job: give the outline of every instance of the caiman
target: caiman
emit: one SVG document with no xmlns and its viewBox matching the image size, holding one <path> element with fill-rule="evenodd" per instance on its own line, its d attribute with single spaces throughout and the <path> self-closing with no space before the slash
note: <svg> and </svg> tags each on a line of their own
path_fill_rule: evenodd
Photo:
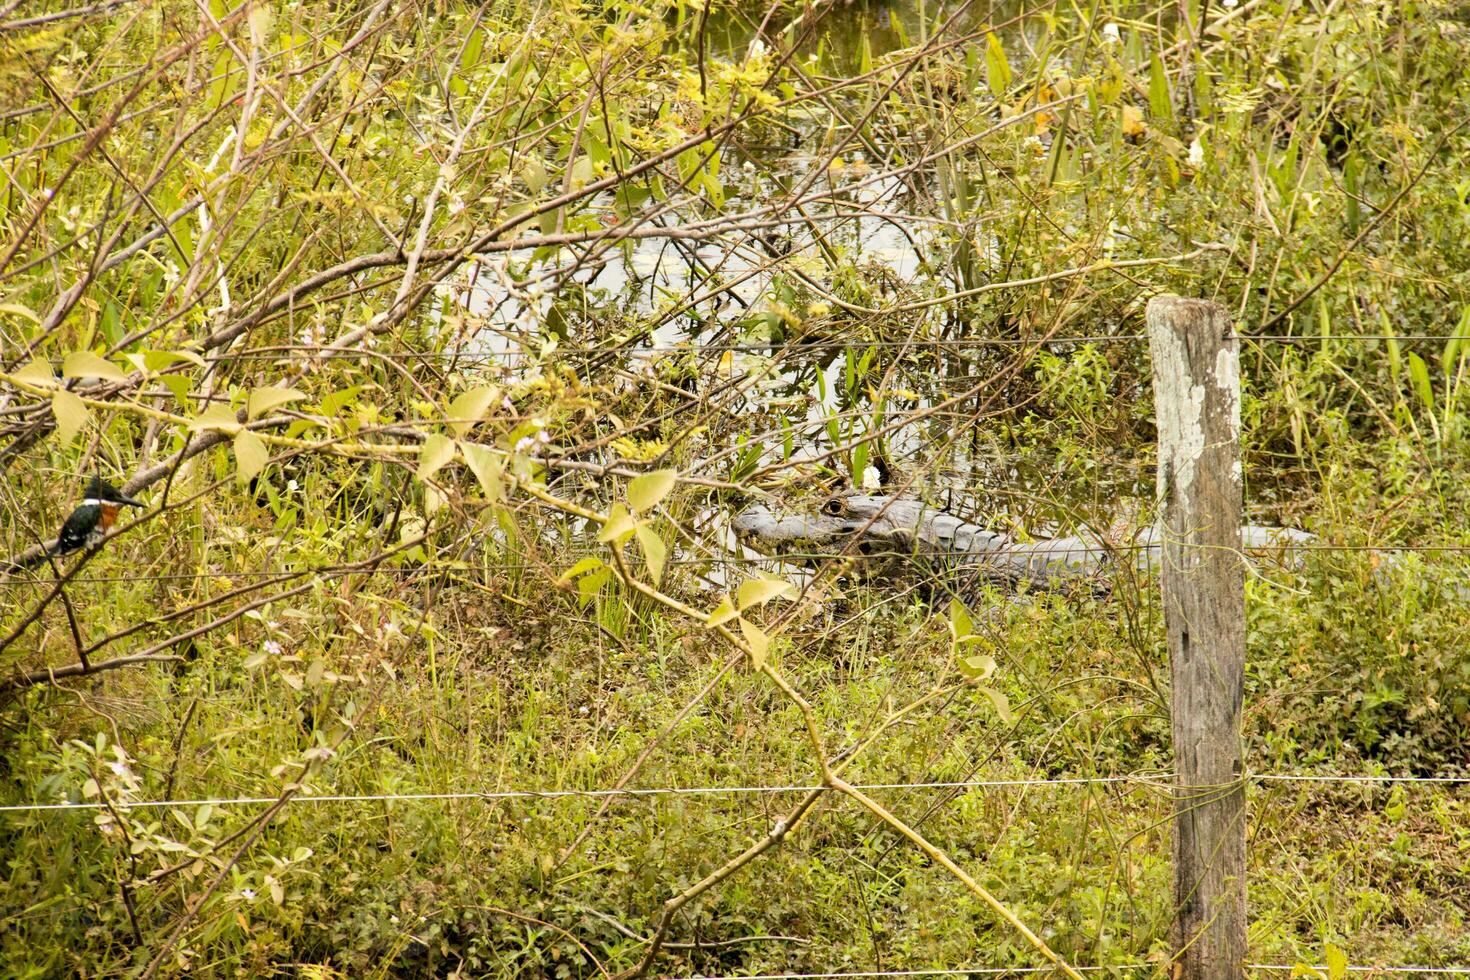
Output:
<svg viewBox="0 0 1470 980">
<path fill-rule="evenodd" d="M 1146 570 L 1158 564 L 1161 550 L 1157 530 L 1148 527 L 1114 541 L 1088 530 L 1076 535 L 1027 542 L 962 520 L 916 498 L 851 493 L 828 498 L 814 514 L 779 517 L 764 505 L 751 505 L 736 517 L 731 526 L 741 543 L 761 553 L 807 564 L 838 555 L 851 558 L 855 575 L 868 580 L 898 577 L 906 570 L 941 577 L 957 585 L 974 578 L 1012 588 L 1082 589 L 1100 595 L 1110 591 L 1112 575 L 1120 566 Z M 1288 528 L 1248 525 L 1241 529 L 1245 553 L 1258 557 L 1277 555 L 1314 539 L 1312 534 Z"/>
</svg>

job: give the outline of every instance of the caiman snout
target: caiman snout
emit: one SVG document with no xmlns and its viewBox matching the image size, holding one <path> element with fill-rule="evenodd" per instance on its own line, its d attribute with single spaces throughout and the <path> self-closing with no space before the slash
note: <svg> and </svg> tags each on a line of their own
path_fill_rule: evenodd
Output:
<svg viewBox="0 0 1470 980">
<path fill-rule="evenodd" d="M 867 521 L 835 515 L 831 510 L 841 511 L 841 501 L 827 501 L 817 514 L 777 517 L 769 508 L 759 504 L 748 507 L 735 517 L 731 526 L 738 540 L 743 544 L 764 554 L 776 556 L 821 555 L 839 551 L 852 536 L 867 526 Z"/>
</svg>

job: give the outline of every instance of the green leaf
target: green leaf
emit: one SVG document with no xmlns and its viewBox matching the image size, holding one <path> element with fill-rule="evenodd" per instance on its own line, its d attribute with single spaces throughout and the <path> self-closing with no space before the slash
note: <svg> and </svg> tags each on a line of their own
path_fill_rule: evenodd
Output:
<svg viewBox="0 0 1470 980">
<path fill-rule="evenodd" d="M 1159 54 L 1155 53 L 1151 56 L 1150 65 L 1149 104 L 1151 118 L 1157 121 L 1173 120 L 1172 98 L 1165 69 Z"/>
<path fill-rule="evenodd" d="M 485 418 L 490 408 L 496 401 L 501 393 L 499 388 L 491 386 L 471 388 L 461 393 L 451 402 L 446 415 L 446 423 L 451 432 L 458 436 L 463 436 L 477 423 Z"/>
<path fill-rule="evenodd" d="M 616 546 L 621 546 L 634 534 L 636 523 L 624 505 L 619 502 L 613 504 L 609 511 L 608 517 L 597 537 L 598 542 L 612 543 Z"/>
<path fill-rule="evenodd" d="M 990 687 L 982 686 L 977 688 L 990 699 L 1003 723 L 1008 724 L 1014 724 L 1015 717 L 1011 710 L 1006 696 L 1002 692 Z"/>
<path fill-rule="evenodd" d="M 264 441 L 254 433 L 243 429 L 234 437 L 233 448 L 236 460 L 238 482 L 243 485 L 248 482 L 263 470 L 269 459 L 270 453 Z"/>
<path fill-rule="evenodd" d="M 188 423 L 191 431 L 197 431 L 215 429 L 227 432 L 233 432 L 238 430 L 239 426 L 235 411 L 227 404 L 212 404 Z"/>
<path fill-rule="evenodd" d="M 533 194 L 538 194 L 546 185 L 548 181 L 548 176 L 544 166 L 536 156 L 531 156 L 521 170 L 520 175 L 522 179 Z"/>
<path fill-rule="evenodd" d="M 147 350 L 138 355 L 130 355 L 130 359 L 136 356 L 141 358 L 143 367 L 150 372 L 161 371 L 180 362 L 187 362 L 199 367 L 207 366 L 202 357 L 191 351 Z"/>
<path fill-rule="evenodd" d="M 987 37 L 985 60 L 986 64 L 987 82 L 992 94 L 998 99 L 1002 98 L 1009 88 L 1012 80 L 1012 71 L 1005 52 L 997 34 L 993 30 Z"/>
<path fill-rule="evenodd" d="M 1389 363 L 1391 379 L 1396 390 L 1401 383 L 1402 367 L 1401 349 L 1399 342 L 1390 335 L 1386 340 L 1386 347 Z"/>
<path fill-rule="evenodd" d="M 563 573 L 557 580 L 559 584 L 569 583 L 574 579 L 591 571 L 604 567 L 605 563 L 594 555 L 581 559 Z"/>
<path fill-rule="evenodd" d="M 958 658 L 958 664 L 961 674 L 968 679 L 975 680 L 985 680 L 992 676 L 997 668 L 997 664 L 994 658 L 986 654 L 977 654 L 970 656 L 962 656 Z"/>
<path fill-rule="evenodd" d="M 456 450 L 455 443 L 444 435 L 432 434 L 427 437 L 422 445 L 416 475 L 419 480 L 428 480 L 453 459 Z"/>
<path fill-rule="evenodd" d="M 247 400 L 247 418 L 253 420 L 279 406 L 290 402 L 307 398 L 305 394 L 294 388 L 266 387 L 252 390 Z"/>
<path fill-rule="evenodd" d="M 645 513 L 657 505 L 674 487 L 676 480 L 675 470 L 664 469 L 641 475 L 630 482 L 628 489 L 628 501 L 633 510 L 639 513 Z"/>
<path fill-rule="evenodd" d="M 118 366 L 90 351 L 79 351 L 66 355 L 62 367 L 63 375 L 68 378 L 99 378 L 111 381 L 122 381 L 126 379 L 126 375 Z"/>
<path fill-rule="evenodd" d="M 611 572 L 609 568 L 603 567 L 583 576 L 577 580 L 577 588 L 582 606 L 587 605 L 595 595 L 611 579 Z"/>
<path fill-rule="evenodd" d="M 59 389 L 53 394 L 51 402 L 58 434 L 63 443 L 70 443 L 87 422 L 90 413 L 88 408 L 76 394 L 65 389 Z"/>
<path fill-rule="evenodd" d="M 973 622 L 964 603 L 957 598 L 952 598 L 949 607 L 949 628 L 952 639 L 956 642 L 963 638 L 971 635 L 973 631 Z"/>
<path fill-rule="evenodd" d="M 501 456 L 493 451 L 477 444 L 468 442 L 460 442 L 459 446 L 461 454 L 483 489 L 487 500 L 493 503 L 503 499 L 504 491 L 502 475 L 503 469 L 503 461 Z"/>
<path fill-rule="evenodd" d="M 796 587 L 778 578 L 756 578 L 740 583 L 736 593 L 738 608 L 742 611 L 761 605 L 778 596 L 794 599 L 798 593 Z"/>
<path fill-rule="evenodd" d="M 35 358 L 13 374 L 19 380 L 37 384 L 50 385 L 55 383 L 55 374 L 49 363 L 45 359 Z"/>
<path fill-rule="evenodd" d="M 760 670 L 768 658 L 770 640 L 769 636 L 757 626 L 742 619 L 740 625 L 742 635 L 750 649 L 752 669 Z"/>
<path fill-rule="evenodd" d="M 1346 977 L 1348 970 L 1348 958 L 1344 951 L 1332 943 L 1326 943 L 1324 954 L 1329 980 L 1342 980 Z"/>
<path fill-rule="evenodd" d="M 22 317 L 33 321 L 39 326 L 41 322 L 41 318 L 36 312 L 21 304 L 15 303 L 0 303 L 0 315 L 9 315 Z"/>
<path fill-rule="evenodd" d="M 1421 400 L 1426 410 L 1432 412 L 1434 408 L 1434 396 L 1426 363 L 1418 354 L 1412 352 L 1408 353 L 1408 369 L 1410 377 Z"/>
<path fill-rule="evenodd" d="M 651 527 L 640 523 L 636 528 L 636 534 L 648 566 L 650 578 L 655 586 L 660 585 L 667 555 L 667 547 L 663 540 Z"/>
<path fill-rule="evenodd" d="M 365 386 L 357 385 L 331 393 L 324 397 L 319 404 L 321 414 L 328 417 L 334 417 L 344 408 L 354 401 L 363 390 Z"/>
<path fill-rule="evenodd" d="M 192 379 L 184 375 L 171 374 L 162 376 L 158 379 L 173 395 L 181 411 L 188 411 L 191 405 L 190 394 L 192 390 Z"/>
<path fill-rule="evenodd" d="M 738 616 L 738 611 L 728 595 L 722 598 L 720 603 L 707 615 L 706 625 L 710 627 L 718 626 Z"/>
</svg>

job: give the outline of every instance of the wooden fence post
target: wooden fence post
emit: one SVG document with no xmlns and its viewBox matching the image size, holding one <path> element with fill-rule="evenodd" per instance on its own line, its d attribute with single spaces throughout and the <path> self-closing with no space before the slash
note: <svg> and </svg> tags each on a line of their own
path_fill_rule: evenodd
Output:
<svg viewBox="0 0 1470 980">
<path fill-rule="evenodd" d="M 1146 310 L 1158 428 L 1158 488 L 1161 505 L 1161 583 L 1171 669 L 1172 727 L 1176 773 L 1174 799 L 1174 980 L 1240 980 L 1247 954 L 1245 804 L 1241 736 L 1245 646 L 1244 565 L 1241 542 L 1243 484 L 1239 445 L 1240 423 L 1239 350 L 1229 311 L 1216 303 L 1168 296 L 1151 299 Z"/>
</svg>

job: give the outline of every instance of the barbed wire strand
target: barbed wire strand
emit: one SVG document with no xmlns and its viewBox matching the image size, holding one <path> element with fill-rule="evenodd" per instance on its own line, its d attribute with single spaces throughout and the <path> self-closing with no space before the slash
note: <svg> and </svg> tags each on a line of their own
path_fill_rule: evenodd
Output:
<svg viewBox="0 0 1470 980">
<path fill-rule="evenodd" d="M 741 795 L 815 792 L 824 788 L 819 784 L 805 785 L 774 785 L 539 790 L 460 791 L 431 793 L 297 795 L 289 803 L 376 803 L 472 800 L 556 800 L 578 798 Z M 1173 773 L 1141 773 L 1132 775 L 1059 777 L 1040 779 L 998 779 L 858 784 L 854 788 L 865 791 L 1057 787 L 1131 784 L 1137 786 L 1165 789 L 1172 787 Z M 119 809 L 140 809 L 174 807 L 264 805 L 279 802 L 279 796 L 257 796 L 135 801 L 34 803 L 0 805 L 0 812 L 39 812 L 100 810 L 110 806 Z M 1433 776 L 1272 774 L 1250 773 L 1245 778 L 1250 781 L 1367 784 L 1470 784 L 1470 776 Z"/>
<path fill-rule="evenodd" d="M 1470 975 L 1470 966 L 1450 966 L 1440 967 L 1420 965 L 1374 966 L 1370 965 L 1349 965 L 1344 968 L 1349 972 L 1360 973 L 1409 973 L 1439 975 Z M 1290 972 L 1298 969 L 1301 964 L 1276 964 L 1248 963 L 1245 968 L 1249 970 Z M 1325 974 L 1330 972 L 1327 964 L 1318 964 L 1311 967 Z"/>
<path fill-rule="evenodd" d="M 1035 346 L 1060 346 L 1078 344 L 1138 343 L 1148 340 L 1147 334 L 1116 334 L 1024 338 L 920 338 L 905 340 L 829 340 L 695 344 L 687 343 L 617 346 L 582 346 L 560 345 L 538 351 L 521 349 L 500 351 L 411 351 L 389 352 L 366 349 L 332 349 L 322 362 L 358 356 L 392 360 L 450 360 L 482 362 L 519 357 L 538 357 L 556 354 L 603 355 L 619 353 L 654 354 L 746 352 L 750 353 L 879 348 L 965 348 Z M 1290 343 L 1333 342 L 1429 342 L 1470 341 L 1470 335 L 1408 334 L 1324 334 L 1310 335 L 1282 334 L 1239 334 L 1236 339 L 1244 341 Z M 318 358 L 326 349 L 294 348 L 273 352 L 247 351 L 206 356 L 206 362 L 257 361 L 279 361 L 293 358 Z M 539 344 L 535 339 L 507 339 L 514 344 Z"/>
<path fill-rule="evenodd" d="M 814 973 L 788 973 L 745 975 L 696 975 L 668 978 L 668 980 L 849 980 L 867 980 L 871 978 L 984 975 L 1035 974 L 1056 972 L 1056 966 L 1013 966 L 1009 967 L 978 967 Z M 1077 972 L 1098 972 L 1112 970 L 1131 970 L 1154 969 L 1157 964 L 1139 963 L 1084 966 L 1071 966 Z"/>
<path fill-rule="evenodd" d="M 820 785 L 757 785 L 749 786 L 666 787 L 636 789 L 460 791 L 456 792 L 404 794 L 350 794 L 291 797 L 291 803 L 346 803 L 532 799 L 556 800 L 575 798 L 737 795 L 814 792 L 824 788 Z M 1014 779 L 908 783 L 881 783 L 857 785 L 857 789 L 865 791 L 974 788 L 1023 788 L 1033 786 L 1098 785 L 1126 783 L 1152 783 L 1163 777 L 1140 775 L 1091 777 L 1063 777 L 1041 780 Z M 125 801 L 36 804 L 15 804 L 0 806 L 0 812 L 24 812 L 103 809 L 109 806 L 122 809 L 270 804 L 278 802 L 279 796 L 264 797 L 210 798 L 173 801 Z"/>
<path fill-rule="evenodd" d="M 642 354 L 782 351 L 792 353 L 813 350 L 884 348 L 967 348 L 1129 343 L 1147 342 L 1148 334 L 1112 334 L 1050 337 L 980 338 L 968 337 L 895 340 L 790 340 L 763 342 L 687 343 L 682 342 L 617 346 L 556 345 L 543 350 L 465 351 L 415 351 L 383 352 L 372 350 L 334 349 L 326 360 L 357 356 L 397 360 L 440 360 L 489 361 L 506 357 L 537 357 L 555 354 L 605 355 L 617 353 Z M 1468 341 L 1470 336 L 1425 334 L 1238 334 L 1236 339 L 1244 341 L 1290 343 L 1329 342 L 1385 342 Z M 312 348 L 290 348 L 276 352 L 252 351 L 206 356 L 205 361 L 285 360 L 294 356 L 315 358 L 319 352 Z M 539 346 L 542 342 L 534 338 L 505 338 L 510 343 Z"/>
<path fill-rule="evenodd" d="M 601 555 L 597 550 L 560 555 L 557 561 L 540 564 L 534 562 L 454 564 L 360 568 L 348 566 L 292 570 L 227 570 L 145 575 L 81 576 L 67 580 L 69 584 L 199 580 L 303 577 L 310 576 L 443 574 L 455 572 L 496 571 L 543 571 L 564 561 Z M 1399 553 L 1470 553 L 1470 545 L 1455 544 L 1433 545 L 1365 545 L 1303 544 L 1284 541 L 1248 551 L 1301 553 L 1305 552 L 1394 554 Z M 836 552 L 798 552 L 779 556 L 740 557 L 734 556 L 713 556 L 705 558 L 670 558 L 663 563 L 667 566 L 743 566 L 846 559 L 861 561 L 863 557 Z M 1051 557 L 1075 554 L 1091 555 L 1147 551 L 1157 546 L 1146 544 L 1049 549 L 1035 557 Z M 54 586 L 58 580 L 52 578 L 0 578 L 0 587 Z M 946 573 L 992 568 L 997 562 L 977 556 L 974 561 L 943 565 Z M 1025 551 L 994 552 L 994 560 L 1034 557 Z M 916 557 L 939 561 L 964 554 L 921 554 Z M 906 556 L 906 552 L 895 552 L 893 557 Z"/>
<path fill-rule="evenodd" d="M 669 978 L 669 980 L 878 980 L 882 978 L 981 975 L 1035 974 L 1056 972 L 1055 966 L 1012 966 L 1008 967 L 973 967 L 837 972 L 777 973 L 750 975 L 703 974 Z M 1348 965 L 1345 970 L 1356 973 L 1415 973 L 1437 975 L 1470 975 L 1470 966 L 1455 966 L 1439 967 L 1419 965 L 1384 966 Z M 1159 969 L 1160 963 L 1129 963 L 1082 966 L 1072 965 L 1073 970 L 1084 973 L 1117 970 L 1144 970 Z M 1245 969 L 1260 971 L 1294 971 L 1306 966 L 1324 973 L 1328 972 L 1327 965 L 1247 963 Z"/>
</svg>

